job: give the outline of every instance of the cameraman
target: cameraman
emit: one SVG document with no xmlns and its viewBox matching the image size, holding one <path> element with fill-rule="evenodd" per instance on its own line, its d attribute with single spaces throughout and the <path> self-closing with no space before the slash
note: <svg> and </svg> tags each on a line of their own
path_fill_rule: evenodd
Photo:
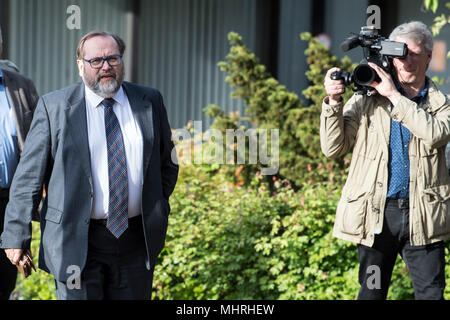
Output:
<svg viewBox="0 0 450 320">
<path fill-rule="evenodd" d="M 425 75 L 432 56 L 433 43 L 432 34 L 422 22 L 410 22 L 399 26 L 390 34 L 390 40 L 407 43 L 408 55 L 403 59 L 393 58 L 393 76 L 374 64 L 369 64 L 378 74 L 381 81 L 370 84 L 378 94 L 370 95 L 355 95 L 344 105 L 341 95 L 345 89 L 342 80 L 332 80 L 330 76 L 337 68 L 329 69 L 324 84 L 328 96 L 323 101 L 320 132 L 322 150 L 327 157 L 335 158 L 353 151 L 349 174 L 337 210 L 333 233 L 335 237 L 357 243 L 360 266 L 359 273 L 360 288 L 358 299 L 386 299 L 393 269 L 398 253 L 403 258 L 412 279 L 416 299 L 442 299 L 445 286 L 445 262 L 443 240 L 450 238 L 450 180 L 446 166 L 445 153 L 446 144 L 450 141 L 450 99 L 440 92 L 432 81 Z"/>
</svg>

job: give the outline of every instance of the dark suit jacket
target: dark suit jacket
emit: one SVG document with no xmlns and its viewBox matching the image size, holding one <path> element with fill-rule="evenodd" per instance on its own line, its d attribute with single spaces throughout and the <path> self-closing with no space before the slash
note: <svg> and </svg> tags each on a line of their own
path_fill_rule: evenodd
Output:
<svg viewBox="0 0 450 320">
<path fill-rule="evenodd" d="M 73 264 L 83 270 L 86 261 L 88 246 L 88 232 L 91 214 L 93 195 L 93 188 L 88 140 L 84 84 L 78 84 L 45 95 L 39 100 L 25 145 L 23 154 L 10 190 L 10 201 L 6 209 L 5 228 L 1 238 L 1 248 L 29 248 L 31 239 L 30 223 L 32 214 L 41 199 L 43 184 L 47 186 L 47 194 L 41 212 L 41 245 L 39 255 L 39 267 L 55 276 L 58 281 L 66 281 L 69 275 L 67 268 Z M 157 256 L 164 246 L 170 208 L 168 200 L 176 184 L 178 173 L 178 166 L 171 161 L 171 153 L 174 146 L 171 139 L 171 132 L 162 98 L 158 90 L 125 82 L 123 87 L 129 99 L 132 111 L 141 129 L 143 138 L 143 174 L 142 215 L 147 252 L 147 268 L 154 264 Z"/>
<path fill-rule="evenodd" d="M 15 72 L 13 72 L 2 69 L 3 76 L 8 99 L 14 113 L 16 121 L 16 127 L 18 136 L 19 154 L 21 154 L 23 150 L 24 141 L 29 130 L 35 108 L 39 97 L 34 86 L 33 82 L 29 79 Z"/>
</svg>

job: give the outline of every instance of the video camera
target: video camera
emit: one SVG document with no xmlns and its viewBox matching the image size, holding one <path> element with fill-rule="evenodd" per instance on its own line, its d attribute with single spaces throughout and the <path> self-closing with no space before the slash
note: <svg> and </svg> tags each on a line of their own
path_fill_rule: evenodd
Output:
<svg viewBox="0 0 450 320">
<path fill-rule="evenodd" d="M 344 71 L 338 71 L 331 74 L 331 79 L 336 80 L 343 80 L 345 87 L 353 83 L 357 86 L 355 91 L 361 91 L 369 96 L 372 89 L 369 85 L 373 82 L 379 82 L 381 80 L 375 70 L 368 65 L 368 62 L 372 62 L 379 66 L 387 72 L 392 74 L 392 59 L 397 58 L 404 59 L 408 53 L 407 45 L 404 43 L 387 40 L 378 34 L 378 30 L 372 27 L 363 26 L 359 35 L 354 35 L 346 39 L 341 45 L 341 50 L 346 52 L 358 46 L 362 46 L 364 53 L 364 58 L 356 68 L 352 74 Z"/>
</svg>

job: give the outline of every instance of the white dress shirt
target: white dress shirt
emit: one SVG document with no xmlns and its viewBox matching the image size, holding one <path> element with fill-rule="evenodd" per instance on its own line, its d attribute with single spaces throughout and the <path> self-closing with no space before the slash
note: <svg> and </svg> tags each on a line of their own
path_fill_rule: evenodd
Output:
<svg viewBox="0 0 450 320">
<path fill-rule="evenodd" d="M 108 171 L 107 148 L 104 117 L 104 107 L 101 103 L 104 99 L 85 86 L 85 94 L 87 117 L 87 126 L 91 163 L 94 193 L 91 219 L 108 219 L 109 195 L 109 182 Z M 141 206 L 142 194 L 143 170 L 143 142 L 141 130 L 133 115 L 129 101 L 122 87 L 121 87 L 114 97 L 115 102 L 113 109 L 120 125 L 123 137 L 127 161 L 128 183 L 129 198 L 128 199 L 128 216 L 133 217 L 141 214 L 142 210 Z"/>
</svg>

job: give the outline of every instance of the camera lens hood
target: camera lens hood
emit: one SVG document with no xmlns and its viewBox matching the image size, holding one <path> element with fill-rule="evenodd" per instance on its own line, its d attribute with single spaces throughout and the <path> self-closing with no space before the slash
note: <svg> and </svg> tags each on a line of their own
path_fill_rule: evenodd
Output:
<svg viewBox="0 0 450 320">
<path fill-rule="evenodd" d="M 369 86 L 372 82 L 376 81 L 377 82 L 380 80 L 376 71 L 367 64 L 359 64 L 355 69 L 353 75 L 353 80 L 357 85 L 364 86 Z"/>
</svg>

